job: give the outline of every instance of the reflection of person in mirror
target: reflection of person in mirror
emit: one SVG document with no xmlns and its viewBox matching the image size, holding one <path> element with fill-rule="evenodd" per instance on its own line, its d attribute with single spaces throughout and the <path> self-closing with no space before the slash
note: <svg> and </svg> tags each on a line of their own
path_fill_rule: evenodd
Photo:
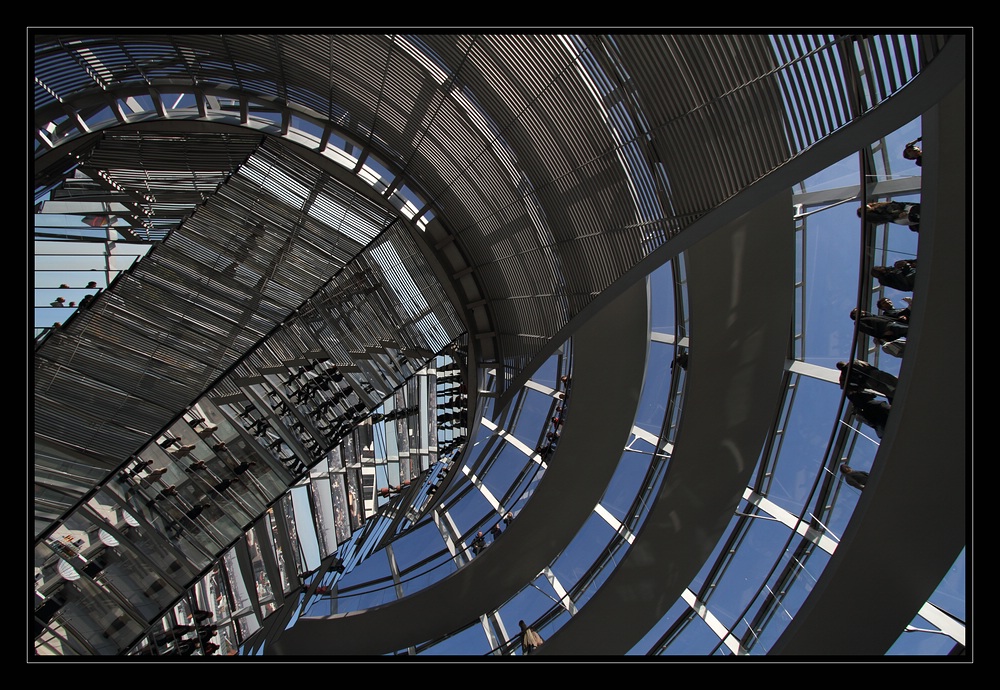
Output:
<svg viewBox="0 0 1000 690">
<path fill-rule="evenodd" d="M 919 232 L 920 214 L 920 203 L 899 202 L 891 201 L 872 202 L 858 208 L 857 213 L 858 217 L 865 219 L 867 223 L 878 224 L 891 223 L 908 226 L 915 232 Z"/>
<path fill-rule="evenodd" d="M 915 165 L 922 168 L 922 148 L 916 145 L 922 141 L 922 137 L 918 137 L 918 138 L 906 144 L 903 151 L 903 158 L 905 159 L 914 161 Z"/>
<path fill-rule="evenodd" d="M 864 488 L 870 473 L 863 471 L 855 470 L 843 462 L 840 466 L 840 471 L 844 476 L 847 483 L 851 486 L 860 489 Z"/>
</svg>

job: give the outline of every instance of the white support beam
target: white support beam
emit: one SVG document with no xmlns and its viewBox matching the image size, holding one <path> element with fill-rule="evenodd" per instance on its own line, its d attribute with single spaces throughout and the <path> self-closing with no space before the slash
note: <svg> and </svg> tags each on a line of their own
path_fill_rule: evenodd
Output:
<svg viewBox="0 0 1000 690">
<path fill-rule="evenodd" d="M 542 572 L 556 593 L 562 606 L 572 615 L 575 615 L 577 611 L 575 604 L 569 597 L 568 593 L 550 568 L 546 567 Z"/>
<path fill-rule="evenodd" d="M 790 372 L 833 383 L 839 385 L 840 370 L 820 366 L 796 360 L 788 360 L 785 365 L 785 369 Z"/>
<path fill-rule="evenodd" d="M 678 338 L 673 334 L 651 331 L 650 336 L 651 341 L 669 344 L 675 344 L 680 347 L 689 347 L 689 338 L 687 337 Z"/>
<path fill-rule="evenodd" d="M 635 537 L 619 520 L 612 515 L 600 504 L 595 506 L 594 511 L 621 536 L 631 545 L 634 541 Z"/>
<path fill-rule="evenodd" d="M 494 510 L 500 512 L 502 508 L 498 500 L 482 482 L 471 470 L 468 466 L 462 466 L 462 472 L 467 475 L 473 484 L 490 504 Z"/>
<path fill-rule="evenodd" d="M 532 449 L 517 438 L 505 430 L 499 430 L 496 424 L 486 418 L 482 418 L 481 423 L 492 431 L 496 431 L 496 435 L 506 440 L 506 442 L 518 449 L 537 463 L 544 469 L 547 465 L 539 454 Z M 469 472 L 468 468 L 464 468 L 464 471 Z"/>
<path fill-rule="evenodd" d="M 551 396 L 555 396 L 559 391 L 548 386 L 529 379 L 525 384 L 525 387 L 541 392 L 546 395 Z"/>
<path fill-rule="evenodd" d="M 952 616 L 935 606 L 928 601 L 921 608 L 919 612 L 920 616 L 938 628 L 942 634 L 946 635 L 964 646 L 966 643 L 966 626 L 959 621 L 955 620 Z"/>
<path fill-rule="evenodd" d="M 707 605 L 696 598 L 695 594 L 689 589 L 685 589 L 681 597 L 701 619 L 702 618 L 712 631 L 734 655 L 745 656 L 749 653 L 740 646 L 738 641 L 722 623 L 708 609 Z"/>
<path fill-rule="evenodd" d="M 756 493 L 749 486 L 744 493 L 743 498 L 753 505 L 759 508 L 816 545 L 829 554 L 834 553 L 838 542 L 830 537 L 811 528 L 808 522 L 801 520 L 795 515 L 782 508 L 768 499 Z"/>
<path fill-rule="evenodd" d="M 631 433 L 637 438 L 643 440 L 656 447 L 660 440 L 658 436 L 638 426 L 634 426 Z M 669 442 L 665 442 L 662 447 L 658 447 L 658 452 L 663 454 L 670 455 L 673 451 L 673 444 Z"/>
</svg>

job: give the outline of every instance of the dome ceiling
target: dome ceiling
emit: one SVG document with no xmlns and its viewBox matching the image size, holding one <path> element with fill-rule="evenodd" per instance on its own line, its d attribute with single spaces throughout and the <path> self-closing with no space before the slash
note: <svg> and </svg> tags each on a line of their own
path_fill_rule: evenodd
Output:
<svg viewBox="0 0 1000 690">
<path fill-rule="evenodd" d="M 35 442 L 72 450 L 96 477 L 107 477 L 210 390 L 221 399 L 237 394 L 240 380 L 297 359 L 326 362 L 344 376 L 360 407 L 343 413 L 345 426 L 373 410 L 448 344 L 467 336 L 471 372 L 496 371 L 500 404 L 596 309 L 662 262 L 691 244 L 684 231 L 899 90 L 943 49 L 947 37 L 875 38 L 870 49 L 898 54 L 898 66 L 864 88 L 866 103 L 850 97 L 852 39 L 837 36 L 491 35 L 34 35 L 35 190 L 54 190 L 47 204 L 74 201 L 102 204 L 125 222 L 125 238 L 156 245 L 136 266 L 35 350 Z M 51 483 L 65 498 L 35 512 L 35 534 L 42 535 L 88 492 Z"/>
</svg>

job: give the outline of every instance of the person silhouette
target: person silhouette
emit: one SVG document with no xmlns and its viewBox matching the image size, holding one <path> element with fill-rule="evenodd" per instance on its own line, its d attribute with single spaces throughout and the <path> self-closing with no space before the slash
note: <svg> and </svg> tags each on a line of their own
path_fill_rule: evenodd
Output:
<svg viewBox="0 0 1000 690">
<path fill-rule="evenodd" d="M 839 381 L 841 388 L 851 393 L 868 391 L 877 393 L 887 398 L 890 405 L 899 381 L 896 376 L 883 371 L 863 360 L 856 359 L 848 366 L 847 362 L 839 361 L 836 365 L 841 372 Z"/>
<path fill-rule="evenodd" d="M 877 300 L 876 305 L 880 315 L 909 322 L 911 311 L 909 306 L 897 308 L 891 299 L 887 297 L 882 297 Z"/>
<path fill-rule="evenodd" d="M 910 160 L 914 161 L 915 165 L 922 168 L 922 148 L 917 146 L 918 143 L 922 141 L 922 137 L 918 137 L 918 138 L 906 144 L 903 151 L 902 155 L 904 159 Z"/>
<path fill-rule="evenodd" d="M 874 315 L 866 311 L 854 308 L 850 313 L 851 319 L 857 322 L 859 332 L 884 342 L 890 342 L 907 336 L 908 330 L 908 322 L 882 315 Z"/>
<path fill-rule="evenodd" d="M 869 475 L 869 473 L 864 471 L 855 470 L 845 463 L 840 464 L 840 471 L 844 476 L 847 483 L 851 486 L 860 489 L 864 489 Z"/>
<path fill-rule="evenodd" d="M 891 223 L 908 226 L 915 232 L 919 232 L 920 214 L 920 203 L 884 201 L 882 202 L 872 202 L 858 208 L 857 213 L 858 217 L 865 219 L 867 223 L 876 224 Z"/>
<path fill-rule="evenodd" d="M 891 408 L 888 402 L 883 400 L 877 401 L 874 394 L 859 391 L 848 393 L 846 397 L 850 400 L 856 418 L 873 429 L 880 440 L 882 438 Z"/>
<path fill-rule="evenodd" d="M 518 624 L 521 630 L 521 645 L 522 653 L 526 655 L 533 653 L 539 647 L 543 644 L 544 640 L 534 629 L 526 625 L 525 621 L 519 620 Z"/>
<path fill-rule="evenodd" d="M 874 266 L 869 269 L 871 277 L 876 279 L 881 287 L 887 287 L 906 292 L 913 292 L 916 278 L 916 260 L 910 259 L 902 259 L 897 261 L 891 266 Z"/>
</svg>

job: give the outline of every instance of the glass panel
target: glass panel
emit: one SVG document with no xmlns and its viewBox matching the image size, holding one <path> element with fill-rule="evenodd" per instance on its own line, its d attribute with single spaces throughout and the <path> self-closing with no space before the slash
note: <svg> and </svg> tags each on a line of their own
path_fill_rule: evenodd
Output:
<svg viewBox="0 0 1000 690">
<path fill-rule="evenodd" d="M 721 577 L 716 582 L 708 602 L 710 612 L 728 628 L 733 628 L 743 616 L 744 611 L 759 591 L 774 564 L 774 559 L 781 556 L 784 551 L 776 551 L 773 545 L 785 542 L 792 536 L 788 527 L 779 522 L 765 518 L 758 518 L 749 520 L 749 526 Z"/>
<path fill-rule="evenodd" d="M 569 372 L 565 371 L 560 371 L 560 357 L 554 356 L 547 359 L 531 377 L 532 381 L 546 386 L 555 389 L 559 387 L 558 380 L 561 375 Z"/>
<path fill-rule="evenodd" d="M 418 592 L 434 583 L 438 582 L 457 570 L 459 566 L 449 552 L 445 551 L 435 555 L 432 561 L 424 564 L 414 571 L 406 573 L 402 583 L 403 597 Z"/>
<path fill-rule="evenodd" d="M 510 495 L 513 488 L 516 484 L 522 471 L 531 462 L 521 449 L 515 447 L 508 443 L 504 443 L 485 475 L 480 478 L 484 485 L 499 502 L 503 503 L 505 497 Z"/>
<path fill-rule="evenodd" d="M 661 652 L 662 656 L 682 655 L 701 656 L 707 656 L 719 645 L 719 638 L 703 619 L 697 616 L 692 616 L 688 625 L 684 628 L 683 643 L 674 643 Z"/>
<path fill-rule="evenodd" d="M 673 333 L 675 328 L 675 301 L 673 267 L 673 262 L 669 262 L 653 271 L 649 276 L 650 304 L 650 326 L 652 330 L 665 333 Z"/>
<path fill-rule="evenodd" d="M 676 621 L 691 614 L 691 610 L 683 599 L 678 599 L 667 612 L 633 648 L 628 654 L 633 655 L 657 654 L 657 642 Z"/>
<path fill-rule="evenodd" d="M 628 452 L 624 453 L 608 486 L 600 501 L 602 506 L 616 518 L 620 521 L 627 524 L 636 498 L 640 491 L 645 485 L 646 474 L 654 457 L 646 452 Z M 648 444 L 642 444 L 649 448 Z"/>
<path fill-rule="evenodd" d="M 472 490 L 461 501 L 450 507 L 449 514 L 459 533 L 467 536 L 467 546 L 471 545 L 471 541 L 477 530 L 488 531 L 488 527 L 483 528 L 484 523 L 491 515 L 495 515 L 494 509 L 478 490 Z"/>
<path fill-rule="evenodd" d="M 569 590 L 577 586 L 587 575 L 591 564 L 603 560 L 608 553 L 608 544 L 617 538 L 615 531 L 597 513 L 592 513 L 579 532 L 551 566 L 551 570 L 563 587 Z M 592 583 L 586 595 L 574 594 L 574 604 L 582 607 L 584 599 L 597 590 Z M 613 566 L 607 570 L 612 571 Z"/>
<path fill-rule="evenodd" d="M 539 391 L 530 388 L 525 390 L 521 400 L 520 411 L 516 420 L 516 424 L 511 430 L 521 441 L 531 449 L 535 449 L 539 442 L 544 442 L 541 438 L 546 432 L 551 430 L 552 423 L 550 417 L 555 407 L 558 403 L 554 398 Z"/>
<path fill-rule="evenodd" d="M 963 548 L 949 572 L 935 591 L 930 600 L 936 607 L 948 613 L 959 621 L 966 623 L 968 618 L 968 611 L 966 607 L 967 564 L 966 549 Z"/>
<path fill-rule="evenodd" d="M 392 545 L 393 552 L 397 567 L 402 574 L 407 574 L 419 562 L 442 550 L 444 545 L 438 528 L 433 522 L 428 521 L 423 524 L 413 528 L 405 538 L 395 540 Z"/>
<path fill-rule="evenodd" d="M 638 410 L 635 419 L 635 424 L 658 438 L 660 434 L 669 399 L 672 368 L 671 364 L 674 353 L 674 345 L 651 341 L 649 345 L 649 356 Z"/>
<path fill-rule="evenodd" d="M 553 605 L 553 591 L 547 580 L 542 576 L 537 578 L 502 606 L 499 610 L 509 641 L 514 643 L 513 650 L 516 655 L 522 654 L 516 637 L 520 634 L 518 621 L 523 620 L 530 625 L 541 618 Z M 537 629 L 544 639 L 548 637 L 549 631 L 554 632 L 557 628 L 553 627 L 543 632 Z"/>
<path fill-rule="evenodd" d="M 859 204 L 846 203 L 809 216 L 806 226 L 806 281 L 805 290 L 806 326 L 805 361 L 817 365 L 833 368 L 837 362 L 849 357 L 854 325 L 849 315 L 851 310 L 857 306 L 858 290 L 857 276 L 860 254 L 861 224 L 856 213 Z"/>
<path fill-rule="evenodd" d="M 784 428 L 782 444 L 773 468 L 772 480 L 768 488 L 768 498 L 795 516 L 800 514 L 810 497 L 818 470 L 824 461 L 830 439 L 828 434 L 820 433 L 822 429 L 838 426 L 838 413 L 842 391 L 837 384 L 799 375 L 796 379 L 797 388 L 788 421 Z"/>
<path fill-rule="evenodd" d="M 479 656 L 488 654 L 491 649 L 490 642 L 481 624 L 477 621 L 465 629 L 454 634 L 421 652 L 421 655 L 434 656 L 448 655 Z"/>
</svg>

